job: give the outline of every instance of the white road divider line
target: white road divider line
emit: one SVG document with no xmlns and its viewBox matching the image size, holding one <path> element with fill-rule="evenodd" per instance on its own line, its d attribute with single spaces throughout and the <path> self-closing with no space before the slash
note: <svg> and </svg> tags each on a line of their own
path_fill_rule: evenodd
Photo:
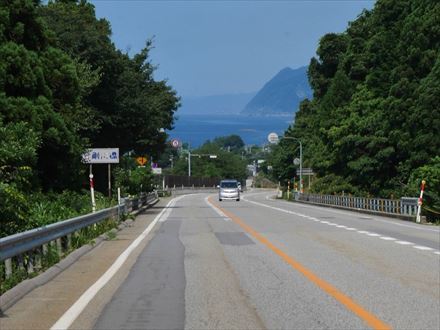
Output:
<svg viewBox="0 0 440 330">
<path fill-rule="evenodd" d="M 413 248 L 425 251 L 432 251 L 435 250 L 429 247 L 423 246 L 413 246 Z"/>
<path fill-rule="evenodd" d="M 383 236 L 378 237 L 383 240 L 390 241 L 396 241 L 396 239 L 391 237 Z"/>
<path fill-rule="evenodd" d="M 383 240 L 388 241 L 393 241 L 398 244 L 412 246 L 420 250 L 429 251 L 434 251 L 434 254 L 440 255 L 440 251 L 436 250 L 432 248 L 421 246 L 417 246 L 413 243 L 405 241 L 400 241 L 395 238 L 386 236 L 380 236 L 380 234 L 370 232 L 340 225 L 326 221 L 320 220 L 316 218 L 311 217 L 307 215 L 288 210 L 287 210 L 272 206 L 242 198 L 242 200 L 257 205 L 276 210 L 285 213 L 296 215 L 302 218 L 325 224 L 350 231 L 356 231 L 357 233 L 364 234 L 371 237 L 377 237 Z"/>
<path fill-rule="evenodd" d="M 179 200 L 186 196 L 184 195 L 172 199 L 166 206 L 155 218 L 150 224 L 127 248 L 98 280 L 82 294 L 80 298 L 71 306 L 51 328 L 51 330 L 55 330 L 68 329 L 96 295 L 112 278 L 123 265 L 130 255 L 138 246 L 142 241 L 151 231 L 159 220 L 164 216 L 168 217 L 171 212 L 171 208 Z"/>
<path fill-rule="evenodd" d="M 413 245 L 415 244 L 410 242 L 404 241 L 396 241 L 395 243 L 402 245 Z"/>
</svg>

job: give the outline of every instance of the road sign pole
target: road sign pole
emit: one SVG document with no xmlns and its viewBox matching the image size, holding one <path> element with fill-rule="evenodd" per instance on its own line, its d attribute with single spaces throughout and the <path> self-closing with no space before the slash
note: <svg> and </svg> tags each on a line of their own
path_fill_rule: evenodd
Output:
<svg viewBox="0 0 440 330">
<path fill-rule="evenodd" d="M 95 212 L 96 210 L 96 205 L 94 193 L 94 183 L 92 171 L 92 165 L 90 165 L 90 172 L 89 176 L 90 182 L 90 190 L 91 194 L 92 208 L 92 212 Z"/>
<path fill-rule="evenodd" d="M 418 200 L 418 205 L 416 221 L 418 223 L 422 222 L 421 221 L 421 210 L 423 199 L 424 190 L 426 182 L 425 180 L 422 180 L 420 196 Z"/>
<path fill-rule="evenodd" d="M 304 192 L 303 189 L 302 169 L 302 142 L 298 139 L 297 139 L 300 145 L 300 193 L 302 194 Z"/>
<path fill-rule="evenodd" d="M 111 165 L 109 162 L 108 167 L 108 195 L 110 199 L 112 197 L 111 188 Z"/>
</svg>

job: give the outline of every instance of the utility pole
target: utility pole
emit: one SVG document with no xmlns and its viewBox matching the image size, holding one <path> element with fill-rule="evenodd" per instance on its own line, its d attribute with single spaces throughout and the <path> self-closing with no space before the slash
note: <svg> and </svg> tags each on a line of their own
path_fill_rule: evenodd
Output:
<svg viewBox="0 0 440 330">
<path fill-rule="evenodd" d="M 191 174 L 191 153 L 189 147 L 188 149 L 188 175 L 190 178 Z"/>
<path fill-rule="evenodd" d="M 294 140 L 298 142 L 299 142 L 300 148 L 300 193 L 303 193 L 303 189 L 302 170 L 302 143 L 300 139 L 293 137 L 285 137 L 285 136 L 281 138 L 284 139 L 289 139 Z"/>
</svg>

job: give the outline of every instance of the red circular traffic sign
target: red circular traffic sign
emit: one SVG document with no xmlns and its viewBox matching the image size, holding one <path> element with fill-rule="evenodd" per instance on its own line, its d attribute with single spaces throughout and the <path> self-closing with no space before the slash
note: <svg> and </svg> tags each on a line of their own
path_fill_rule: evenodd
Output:
<svg viewBox="0 0 440 330">
<path fill-rule="evenodd" d="M 180 145 L 180 141 L 178 139 L 174 139 L 171 141 L 171 145 L 175 148 L 178 148 Z"/>
</svg>

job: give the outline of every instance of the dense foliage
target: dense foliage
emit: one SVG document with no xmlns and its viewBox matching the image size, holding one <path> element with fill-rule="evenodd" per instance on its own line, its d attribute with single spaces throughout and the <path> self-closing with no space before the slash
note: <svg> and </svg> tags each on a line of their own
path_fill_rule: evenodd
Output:
<svg viewBox="0 0 440 330">
<path fill-rule="evenodd" d="M 431 0 L 378 0 L 373 10 L 365 11 L 341 34 L 328 34 L 321 38 L 316 58 L 311 59 L 308 74 L 315 98 L 303 102 L 296 116 L 294 125 L 287 130 L 286 135 L 302 139 L 304 147 L 304 166 L 313 168 L 318 175 L 313 190 L 324 193 L 345 192 L 360 194 L 370 194 L 383 197 L 398 196 L 410 192 L 415 195 L 422 178 L 427 179 L 431 196 L 439 195 L 438 174 L 438 158 L 440 149 L 440 2 Z M 281 144 L 275 149 L 272 161 L 274 165 L 274 176 L 283 179 L 292 178 L 295 174 L 295 166 L 285 166 L 292 163 L 292 156 L 298 154 L 298 146 L 290 141 Z M 430 173 L 430 177 L 424 177 L 425 173 Z"/>
<path fill-rule="evenodd" d="M 47 5 L 31 0 L 1 0 L 0 6 L 0 219 L 2 227 L 1 234 L 9 234 L 28 227 L 29 217 L 33 212 L 32 194 L 59 193 L 66 190 L 79 191 L 87 181 L 86 166 L 81 163 L 81 156 L 87 147 L 119 147 L 121 155 L 130 150 L 140 154 L 156 155 L 165 148 L 166 135 L 160 132 L 160 128 L 172 128 L 174 114 L 180 102 L 176 94 L 164 81 L 156 81 L 153 77 L 154 68 L 148 60 L 148 55 L 153 43 L 147 41 L 144 50 L 132 57 L 118 50 L 110 40 L 111 33 L 110 24 L 104 19 L 96 19 L 93 5 L 84 0 L 78 1 L 50 1 Z"/>
<path fill-rule="evenodd" d="M 214 177 L 236 179 L 244 183 L 247 176 L 247 160 L 243 158 L 244 152 L 244 144 L 241 138 L 236 135 L 232 135 L 225 137 L 220 137 L 216 138 L 212 141 L 205 142 L 202 146 L 197 149 L 191 150 L 191 175 L 197 177 Z M 180 152 L 180 156 L 175 163 L 173 170 L 173 174 L 184 175 L 188 173 L 188 151 L 184 149 Z M 209 158 L 215 154 L 216 158 Z"/>
</svg>

